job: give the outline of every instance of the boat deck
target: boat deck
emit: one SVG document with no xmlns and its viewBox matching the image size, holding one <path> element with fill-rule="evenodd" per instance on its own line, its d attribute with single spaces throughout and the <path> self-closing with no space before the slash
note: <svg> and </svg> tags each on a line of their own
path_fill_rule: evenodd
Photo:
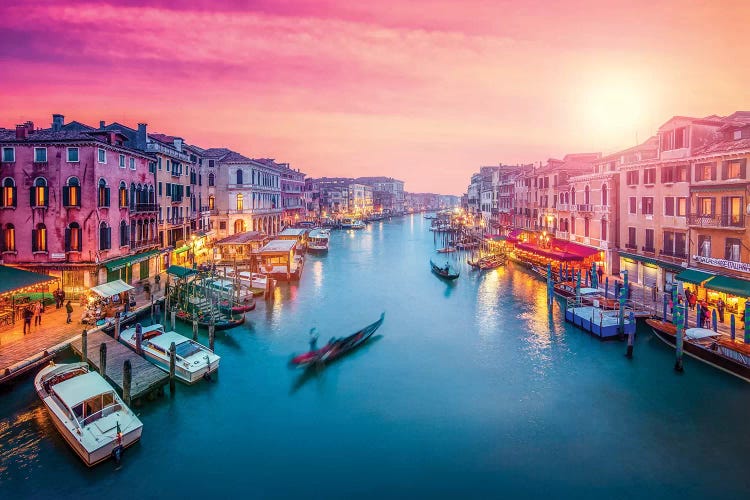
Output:
<svg viewBox="0 0 750 500">
<path fill-rule="evenodd" d="M 129 348 L 102 332 L 98 331 L 87 335 L 87 355 L 89 363 L 98 370 L 100 362 L 100 345 L 104 342 L 107 346 L 106 374 L 105 378 L 117 387 L 118 391 L 122 395 L 122 390 L 124 362 L 129 359 L 132 367 L 131 392 L 131 400 L 134 401 L 161 391 L 163 386 L 168 383 L 169 375 L 134 352 Z M 81 354 L 81 341 L 80 337 L 71 343 L 72 348 L 76 353 Z"/>
</svg>

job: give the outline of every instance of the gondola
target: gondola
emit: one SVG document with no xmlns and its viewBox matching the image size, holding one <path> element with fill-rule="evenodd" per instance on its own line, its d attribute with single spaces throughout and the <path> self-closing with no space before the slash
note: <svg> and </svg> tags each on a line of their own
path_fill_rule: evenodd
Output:
<svg viewBox="0 0 750 500">
<path fill-rule="evenodd" d="M 449 247 L 446 247 L 438 249 L 437 250 L 438 253 L 451 253 L 456 252 L 456 248 L 451 246 L 447 246 Z"/>
<path fill-rule="evenodd" d="M 375 322 L 347 337 L 341 338 L 333 338 L 326 345 L 319 349 L 306 352 L 292 358 L 291 364 L 296 366 L 305 368 L 311 366 L 324 364 L 335 360 L 365 343 L 380 326 L 384 320 L 384 313 L 382 313 L 379 319 Z"/>
<path fill-rule="evenodd" d="M 440 277 L 447 280 L 453 280 L 457 279 L 460 275 L 460 271 L 456 269 L 448 263 L 442 267 L 437 265 L 430 259 L 431 271 Z"/>
<path fill-rule="evenodd" d="M 228 318 L 221 318 L 215 319 L 214 324 L 215 330 L 226 330 L 240 325 L 245 322 L 245 316 L 243 315 L 236 319 L 230 317 Z M 192 324 L 193 318 L 191 314 L 185 311 L 178 311 L 176 314 L 176 319 L 188 323 Z M 206 329 L 211 325 L 210 318 L 206 317 L 198 317 L 198 326 Z"/>
<path fill-rule="evenodd" d="M 230 302 L 228 300 L 224 300 L 219 303 L 219 307 L 221 312 L 227 314 L 240 314 L 254 310 L 256 307 L 256 302 L 254 298 L 250 301 L 248 301 L 241 303 L 236 303 L 231 307 L 229 306 Z"/>
</svg>

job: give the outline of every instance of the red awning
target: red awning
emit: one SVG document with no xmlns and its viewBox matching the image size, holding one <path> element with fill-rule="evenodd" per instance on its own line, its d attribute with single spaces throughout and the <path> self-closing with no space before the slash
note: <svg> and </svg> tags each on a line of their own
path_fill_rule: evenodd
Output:
<svg viewBox="0 0 750 500">
<path fill-rule="evenodd" d="M 512 242 L 514 242 L 518 241 L 518 237 L 521 235 L 522 231 L 521 229 L 515 229 L 508 234 L 507 239 Z"/>
<path fill-rule="evenodd" d="M 562 242 L 561 247 L 564 251 L 578 255 L 584 259 L 592 256 L 599 253 L 600 249 L 595 248 L 571 242 Z"/>
<path fill-rule="evenodd" d="M 561 261 L 581 261 L 584 257 L 580 255 L 562 250 L 557 248 L 543 249 L 528 243 L 516 243 L 516 248 L 521 250 L 530 252 L 548 258 Z"/>
</svg>

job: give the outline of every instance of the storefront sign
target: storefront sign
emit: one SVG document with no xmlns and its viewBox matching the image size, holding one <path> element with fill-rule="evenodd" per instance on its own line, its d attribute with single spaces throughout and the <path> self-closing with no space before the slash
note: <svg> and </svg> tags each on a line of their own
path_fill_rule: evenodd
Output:
<svg viewBox="0 0 750 500">
<path fill-rule="evenodd" d="M 724 268 L 741 272 L 750 273 L 750 264 L 742 262 L 738 262 L 721 259 L 706 257 L 698 255 L 694 255 L 693 258 L 696 262 L 700 263 Z"/>
<path fill-rule="evenodd" d="M 51 259 L 65 259 L 65 253 L 51 253 L 50 256 Z"/>
</svg>

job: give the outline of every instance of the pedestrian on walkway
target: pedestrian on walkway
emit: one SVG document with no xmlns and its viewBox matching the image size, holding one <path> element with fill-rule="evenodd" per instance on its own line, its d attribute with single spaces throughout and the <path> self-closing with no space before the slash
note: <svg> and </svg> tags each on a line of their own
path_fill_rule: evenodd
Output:
<svg viewBox="0 0 750 500">
<path fill-rule="evenodd" d="M 161 279 L 159 274 L 157 274 L 154 279 L 155 281 L 155 287 L 157 291 L 160 290 L 160 281 Z"/>
<path fill-rule="evenodd" d="M 69 299 L 65 307 L 67 315 L 67 318 L 66 323 L 69 324 L 71 323 L 71 316 L 73 311 L 73 307 L 71 302 Z"/>
<path fill-rule="evenodd" d="M 43 309 L 42 301 L 40 300 L 34 304 L 34 326 L 41 326 L 41 317 Z"/>
<path fill-rule="evenodd" d="M 61 306 L 61 303 L 59 293 L 59 289 L 58 289 L 53 292 L 53 297 L 55 301 L 56 310 L 57 308 L 58 310 Z"/>
<path fill-rule="evenodd" d="M 146 295 L 146 300 L 149 301 L 151 300 L 151 287 L 149 282 L 147 280 L 143 287 L 143 289 Z"/>
<path fill-rule="evenodd" d="M 602 265 L 597 268 L 598 280 L 600 285 L 603 281 L 603 277 L 604 273 Z"/>
<path fill-rule="evenodd" d="M 689 306 L 691 310 L 695 310 L 697 301 L 697 297 L 695 293 L 691 292 L 689 297 L 688 300 Z"/>
<path fill-rule="evenodd" d="M 32 311 L 31 306 L 26 306 L 23 311 L 23 317 L 24 323 L 23 334 L 31 333 L 31 322 L 33 315 L 34 317 L 34 312 Z"/>
<path fill-rule="evenodd" d="M 699 325 L 705 328 L 710 328 L 711 324 L 711 317 L 707 302 L 705 300 L 700 303 L 701 314 L 703 325 Z"/>
<path fill-rule="evenodd" d="M 716 306 L 718 317 L 719 322 L 722 323 L 724 322 L 724 318 L 725 304 L 721 297 L 719 297 L 716 303 Z"/>
</svg>

